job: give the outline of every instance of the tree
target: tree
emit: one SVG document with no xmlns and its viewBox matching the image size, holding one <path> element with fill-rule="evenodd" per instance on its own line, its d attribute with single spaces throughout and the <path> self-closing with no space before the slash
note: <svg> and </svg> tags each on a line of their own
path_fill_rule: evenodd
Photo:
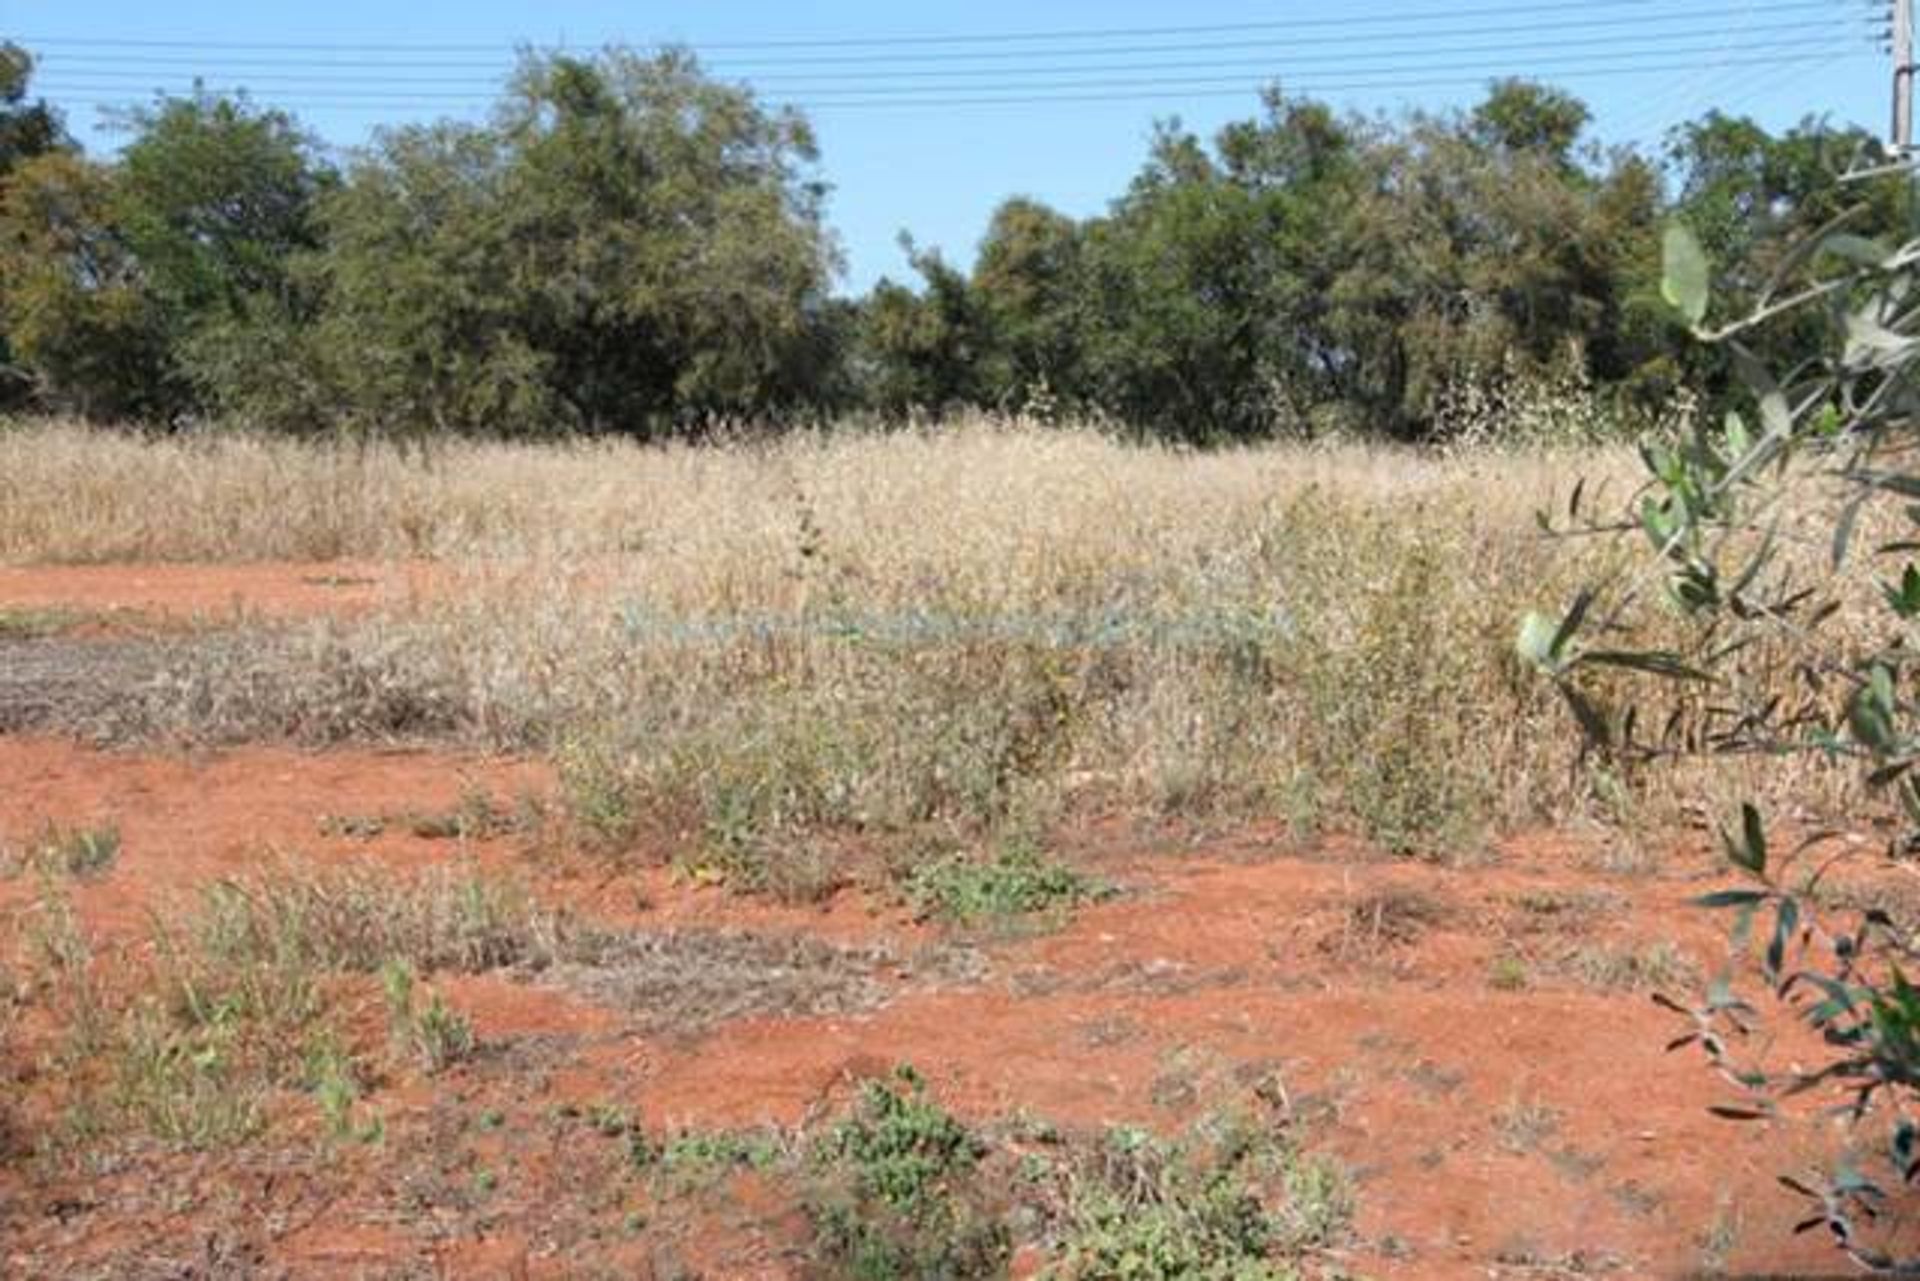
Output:
<svg viewBox="0 0 1920 1281">
<path fill-rule="evenodd" d="M 1452 389 L 1544 377 L 1566 362 L 1585 374 L 1618 380 L 1651 354 L 1626 338 L 1633 262 L 1649 248 L 1658 192 L 1644 168 L 1630 156 L 1590 157 L 1584 166 L 1573 159 L 1584 108 L 1571 98 L 1515 82 L 1503 82 L 1467 117 L 1417 117 L 1402 135 L 1370 146 L 1365 157 L 1366 180 L 1337 233 L 1345 247 L 1343 266 L 1331 287 L 1331 329 L 1352 362 L 1345 394 L 1391 435 L 1421 437 L 1433 432 Z"/>
<path fill-rule="evenodd" d="M 886 278 L 877 282 L 861 306 L 855 350 L 855 378 L 866 404 L 895 419 L 914 411 L 939 412 L 962 406 L 992 406 L 1008 388 L 1010 381 L 997 359 L 998 340 L 985 299 L 963 273 L 947 264 L 937 251 L 921 251 L 904 235 L 900 243 L 924 285 L 919 292 Z"/>
<path fill-rule="evenodd" d="M 72 144 L 59 113 L 43 99 L 27 100 L 35 61 L 27 51 L 10 42 L 0 42 L 0 185 L 4 185 L 8 174 L 25 161 L 56 151 L 72 150 Z"/>
<path fill-rule="evenodd" d="M 1671 216 L 1694 235 L 1711 261 L 1723 265 L 1716 289 L 1731 314 L 1751 305 L 1780 267 L 1786 253 L 1844 210 L 1856 235 L 1904 238 L 1910 202 L 1908 183 L 1894 174 L 1840 183 L 1841 173 L 1883 166 L 1887 158 L 1877 140 L 1859 128 L 1835 129 L 1811 117 L 1776 137 L 1750 119 L 1713 112 L 1674 129 L 1666 141 L 1667 176 L 1677 190 Z M 1821 318 L 1810 311 L 1782 317 L 1744 340 L 1764 362 L 1778 366 L 1820 341 Z M 1739 391 L 1725 346 L 1687 343 L 1681 353 L 1690 380 L 1722 402 Z"/>
<path fill-rule="evenodd" d="M 243 319 L 263 305 L 299 314 L 305 307 L 292 288 L 291 258 L 321 244 L 315 206 L 332 181 L 332 172 L 318 159 L 318 144 L 285 112 L 256 106 L 246 99 L 211 95 L 201 90 L 190 97 L 164 98 L 127 116 L 135 135 L 121 153 L 116 201 L 124 236 L 140 261 L 156 300 L 189 328 L 218 320 Z"/>
<path fill-rule="evenodd" d="M 40 156 L 73 149 L 59 114 L 43 100 L 27 101 L 33 66 L 31 55 L 11 42 L 0 42 L 0 197 L 4 194 L 12 174 L 21 164 Z M 30 372 L 19 366 L 7 333 L 0 328 L 0 409 L 21 404 L 33 386 Z M 4 283 L 0 283 L 0 312 L 5 311 Z"/>
<path fill-rule="evenodd" d="M 1125 421 L 1172 438 L 1200 441 L 1241 439 L 1270 434 L 1275 414 L 1261 339 L 1263 286 L 1268 277 L 1268 232 L 1261 200 L 1249 187 L 1231 181 L 1197 138 L 1169 123 L 1157 135 L 1147 164 L 1109 214 L 1087 225 L 1084 249 L 1088 378 L 1099 404 Z"/>
<path fill-rule="evenodd" d="M 57 150 L 16 166 L 0 194 L 0 279 L 7 283 L 0 295 L 0 322 L 40 401 L 47 406 L 99 420 L 146 419 L 162 414 L 174 393 L 163 324 L 142 281 L 136 261 L 111 222 L 115 175 L 109 167 Z"/>
<path fill-rule="evenodd" d="M 325 422 L 327 391 L 313 385 L 305 335 L 320 310 L 318 289 L 299 261 L 322 246 L 318 202 L 336 179 L 314 139 L 287 113 L 198 90 L 190 97 L 164 98 L 126 115 L 133 134 L 116 167 L 111 219 L 134 260 L 166 332 L 166 346 L 180 372 L 165 411 L 171 416 L 211 411 L 270 427 L 309 430 Z"/>
<path fill-rule="evenodd" d="M 824 332 L 825 291 L 837 258 L 821 220 L 813 136 L 799 116 L 764 112 L 747 91 L 708 80 L 688 54 L 672 52 L 649 58 L 614 48 L 594 59 L 528 56 L 490 127 L 440 125 L 388 131 L 327 206 L 330 347 L 362 387 L 361 412 L 377 420 L 483 431 L 618 431 L 645 435 L 718 417 L 763 414 L 807 399 L 818 373 L 807 365 Z"/>
<path fill-rule="evenodd" d="M 1920 994 L 1908 977 L 1920 960 L 1920 937 L 1878 892 L 1872 873 L 1909 868 L 1920 834 L 1920 566 L 1913 561 L 1919 497 L 1920 349 L 1920 241 L 1876 241 L 1834 224 L 1762 256 L 1787 268 L 1756 285 L 1750 264 L 1725 273 L 1740 292 L 1722 295 L 1697 236 L 1677 224 L 1665 236 L 1665 296 L 1700 337 L 1729 347 L 1743 379 L 1742 405 L 1686 440 L 1647 448 L 1647 482 L 1624 518 L 1585 517 L 1583 530 L 1624 529 L 1646 537 L 1648 552 L 1638 571 L 1582 591 L 1558 619 L 1531 615 L 1520 630 L 1520 652 L 1559 686 L 1594 749 L 1613 761 L 1645 767 L 1677 756 L 1726 752 L 1763 760 L 1811 756 L 1856 772 L 1865 802 L 1845 819 L 1886 825 L 1884 846 L 1852 845 L 1844 833 L 1815 831 L 1796 841 L 1749 799 L 1721 827 L 1726 856 L 1745 883 L 1703 896 L 1700 906 L 1731 913 L 1735 957 L 1751 958 L 1742 977 L 1717 979 L 1696 1003 L 1660 998 L 1680 1021 L 1672 1048 L 1695 1048 L 1739 1095 L 1718 1113 L 1739 1120 L 1783 1120 L 1804 1099 L 1850 1122 L 1848 1145 L 1828 1169 L 1781 1176 L 1809 1204 L 1798 1231 L 1822 1226 L 1853 1261 L 1871 1270 L 1920 1272 L 1920 1258 L 1897 1258 L 1874 1224 L 1920 1184 Z M 1632 696 L 1605 678 L 1624 669 L 1694 684 L 1707 694 L 1659 729 L 1635 714 Z M 1816 1033 L 1821 1046 L 1779 1066 L 1756 1035 L 1765 998 Z M 1838 573 L 1873 528 L 1873 554 L 1884 568 L 1875 598 L 1863 603 Z M 1752 354 L 1752 342 L 1785 323 L 1789 340 L 1778 375 Z M 1656 647 L 1648 631 L 1677 624 L 1677 636 Z M 1756 977 L 1765 996 L 1749 998 L 1747 976 Z M 1709 312 L 1735 317 L 1709 329 Z"/>
<path fill-rule="evenodd" d="M 1575 164 L 1574 150 L 1592 116 L 1584 103 L 1561 90 L 1520 79 L 1511 78 L 1494 81 L 1485 99 L 1470 112 L 1469 132 L 1474 142 L 1484 149 L 1543 157 L 1568 170 Z"/>
<path fill-rule="evenodd" d="M 1076 221 L 1031 198 L 1013 197 L 1003 202 L 993 214 L 974 265 L 970 287 L 985 312 L 1001 367 L 993 372 L 1001 384 L 990 393 L 1000 400 L 1022 400 L 1041 389 L 1071 405 L 1084 404 L 1088 388 L 1083 364 L 1081 231 Z"/>
</svg>

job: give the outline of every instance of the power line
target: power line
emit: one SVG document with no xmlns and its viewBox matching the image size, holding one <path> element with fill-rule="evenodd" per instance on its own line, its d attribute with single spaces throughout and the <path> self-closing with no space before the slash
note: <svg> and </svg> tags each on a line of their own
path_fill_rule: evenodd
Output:
<svg viewBox="0 0 1920 1281">
<path fill-rule="evenodd" d="M 1069 67 L 968 69 L 959 71 L 921 72 L 902 71 L 824 76 L 819 73 L 743 76 L 756 86 L 844 85 L 885 80 L 924 86 L 966 88 L 965 81 L 978 77 L 1035 77 L 1171 71 L 1264 70 L 1308 70 L 1356 64 L 1379 66 L 1381 56 L 1395 56 L 1393 52 L 1370 49 L 1292 57 L 1168 62 L 1142 62 Z M 1571 58 L 1618 57 L 1634 51 L 1621 36 L 1580 41 L 1511 43 L 1451 47 L 1433 52 L 1443 55 L 1493 55 L 1537 60 L 1563 48 L 1597 48 L 1605 51 Z M 392 86 L 392 76 L 370 72 L 341 75 L 307 73 L 251 72 L 226 77 L 236 83 L 285 86 L 289 92 L 305 88 L 331 89 L 366 84 Z M 63 73 L 57 66 L 49 69 L 47 79 L 60 84 L 87 82 L 87 87 L 112 87 L 115 81 L 179 80 L 188 74 L 182 71 L 78 70 Z M 1722 42 L 1661 47 L 1660 56 L 1677 56 L 1697 53 L 1758 52 L 1810 47 L 1808 41 L 1773 39 L 1729 44 Z M 409 85 L 498 85 L 504 71 L 488 76 L 465 75 L 457 77 L 407 76 Z M 1834 33 L 1828 30 L 1825 44 L 1834 45 Z M 1763 26 L 1748 31 L 1765 32 Z"/>
<path fill-rule="evenodd" d="M 1248 97 L 1258 86 L 1251 83 L 1234 89 L 1193 89 L 1154 88 L 1119 91 L 1075 92 L 1027 92 L 1036 85 L 1001 94 L 984 88 L 976 95 L 959 97 L 881 96 L 779 100 L 784 104 L 817 111 L 878 108 L 931 108 L 1165 101 Z M 457 102 L 472 106 L 484 105 L 476 95 L 389 95 L 385 100 L 321 100 L 310 94 L 279 104 L 296 110 L 310 108 L 341 112 L 408 111 Z M 1470 75 L 1424 76 L 1333 82 L 1288 81 L 1288 86 L 1303 92 L 1328 93 L 1374 90 L 1394 90 L 1482 84 L 1498 71 Z M 1558 79 L 1578 80 L 1697 71 L 1718 66 L 1712 63 L 1683 62 L 1593 67 L 1560 71 Z M 1744 67 L 1799 65 L 1816 56 L 1803 49 L 1798 53 L 1740 60 Z M 98 106 L 123 105 L 126 98 L 68 97 L 69 102 Z"/>
<path fill-rule="evenodd" d="M 933 70 L 898 68 L 877 71 L 761 73 L 747 77 L 757 84 L 812 83 L 830 79 L 836 83 L 868 79 L 963 80 L 975 78 L 1271 67 L 1282 56 L 1293 66 L 1351 62 L 1425 52 L 1448 55 L 1509 55 L 1528 57 L 1568 48 L 1612 49 L 1618 52 L 1632 51 L 1643 42 L 1637 32 L 1545 41 L 1533 37 L 1519 43 L 1507 42 L 1424 49 L 1353 49 L 1347 40 L 1338 51 L 1318 50 L 1301 54 L 1272 54 L 1257 58 L 1083 64 L 1071 66 L 961 68 Z M 391 83 L 392 69 L 375 64 L 348 64 L 336 72 L 253 70 L 229 73 L 228 78 L 264 83 L 335 85 Z M 173 68 L 71 67 L 62 59 L 44 63 L 44 75 L 51 79 L 70 77 L 104 81 L 186 76 L 186 71 Z M 1838 35 L 1832 23 L 1749 24 L 1742 35 L 1773 35 L 1796 32 L 1833 38 Z M 494 84 L 507 69 L 495 64 L 487 73 L 446 76 L 407 73 L 411 84 L 471 85 L 479 78 Z M 1736 48 L 1800 46 L 1802 41 L 1748 42 Z M 1668 43 L 1657 52 L 1675 55 L 1702 51 L 1694 44 L 1678 47 Z M 1685 40 L 1703 40 L 1714 32 L 1673 33 Z M 713 73 L 724 76 L 729 72 L 716 66 Z M 1711 49 L 1726 47 L 1717 39 Z"/>
<path fill-rule="evenodd" d="M 847 49 L 1077 41 L 1326 28 L 1337 29 L 1385 25 L 1402 29 L 1437 21 L 1444 24 L 1461 18 L 1496 17 L 1533 20 L 1543 13 L 1648 7 L 1667 0 L 1557 0 L 1551 3 L 1533 3 L 1465 8 L 1444 7 L 1387 14 L 1352 14 L 1334 18 L 1305 18 L 1256 22 L 1039 30 L 1019 32 L 966 33 L 695 42 L 697 48 L 747 50 L 830 48 Z M 15 38 L 22 44 L 48 46 L 71 45 L 120 48 L 376 53 L 381 52 L 468 53 L 501 51 L 501 44 L 277 42 L 45 35 Z M 1833 7 L 1806 4 L 1832 13 Z"/>
<path fill-rule="evenodd" d="M 869 65 L 879 63 L 898 68 L 910 62 L 970 62 L 1144 55 L 1263 48 L 1290 48 L 1351 44 L 1351 34 L 1325 34 L 1248 40 L 1078 48 L 1009 49 L 958 53 L 798 56 L 769 59 L 713 59 L 711 67 L 768 67 Z M 1703 30 L 1663 30 L 1662 37 L 1684 37 L 1725 31 L 1724 18 L 1692 11 L 1527 23 L 1526 31 L 1536 39 L 1568 32 L 1630 28 L 1633 39 L 1646 34 L 1651 24 L 1706 24 Z M 1407 31 L 1367 37 L 1371 45 L 1414 42 L 1425 48 L 1436 42 L 1466 37 L 1514 34 L 1513 23 L 1425 31 Z M 1764 4 L 1743 7 L 1742 16 L 1788 13 L 1808 15 L 1806 25 L 1831 29 L 1834 23 L 1832 0 L 1772 0 Z M 205 63 L 207 55 L 60 53 L 46 55 L 50 63 L 70 60 Z M 453 63 L 395 59 L 390 56 L 368 61 L 381 68 L 417 66 L 424 70 L 485 69 L 500 65 L 498 61 Z M 248 57 L 244 60 L 253 65 L 302 65 L 328 68 L 358 66 L 358 60 Z M 219 51 L 235 47 L 217 43 L 167 42 L 167 46 Z M 1652 0 L 1598 0 L 1578 8 L 1583 14 L 1614 5 Z M 386 54 L 428 46 L 368 46 L 361 52 Z M 1325 27 L 1338 22 L 1367 22 L 1364 16 L 1295 26 Z M 1448 16 L 1460 17 L 1489 11 L 1463 9 Z M 309 52 L 329 46 L 295 46 Z M 331 46 L 342 52 L 361 47 Z M 695 46 L 696 52 L 721 46 Z"/>
</svg>

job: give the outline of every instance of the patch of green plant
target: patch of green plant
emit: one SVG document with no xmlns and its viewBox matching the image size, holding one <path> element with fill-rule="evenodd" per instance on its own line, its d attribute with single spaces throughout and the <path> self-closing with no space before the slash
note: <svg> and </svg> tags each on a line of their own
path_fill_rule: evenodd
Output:
<svg viewBox="0 0 1920 1281">
<path fill-rule="evenodd" d="M 663 1168 L 675 1171 L 708 1167 L 741 1166 L 765 1168 L 773 1164 L 783 1152 L 783 1144 L 779 1135 L 770 1131 L 683 1131 L 662 1141 L 657 1160 Z"/>
<path fill-rule="evenodd" d="M 686 1130 L 668 1135 L 650 1149 L 650 1166 L 671 1191 L 683 1192 L 709 1185 L 734 1170 L 747 1169 L 771 1172 L 790 1156 L 793 1145 L 787 1136 L 773 1129 L 741 1131 Z"/>
<path fill-rule="evenodd" d="M 1456 568 L 1439 549 L 1404 521 L 1355 515 L 1324 500 L 1308 498 L 1286 513 L 1286 522 L 1328 523 L 1337 529 L 1349 563 L 1389 566 L 1384 573 L 1366 578 L 1342 574 L 1312 588 L 1315 598 L 1300 603 L 1302 624 L 1283 657 L 1306 698 L 1300 745 L 1306 770 L 1338 796 L 1338 808 L 1370 839 L 1394 854 L 1437 856 L 1471 849 L 1496 808 L 1477 740 L 1498 730 L 1486 706 L 1463 704 L 1458 692 L 1482 680 L 1484 620 L 1458 617 L 1458 595 L 1445 589 Z"/>
<path fill-rule="evenodd" d="M 1498 991 L 1518 991 L 1526 988 L 1530 981 L 1530 974 L 1525 959 L 1512 953 L 1505 953 L 1495 958 L 1489 965 L 1488 984 Z"/>
<path fill-rule="evenodd" d="M 0 873 L 13 874 L 29 871 L 45 876 L 58 876 L 86 879 L 102 876 L 113 867 L 123 849 L 120 827 L 112 822 L 81 826 L 68 826 L 48 821 L 29 839 L 21 852 L 10 857 L 0 857 Z"/>
<path fill-rule="evenodd" d="M 96 969 L 94 943 L 81 925 L 66 886 L 43 877 L 32 907 L 21 924 L 26 960 L 41 998 L 54 1014 L 63 1031 L 64 1057 L 74 1064 L 92 1059 L 107 1043 L 113 1032 L 111 1012 Z"/>
<path fill-rule="evenodd" d="M 321 817 L 318 824 L 319 833 L 324 837 L 370 841 L 385 833 L 389 822 L 384 815 L 351 814 L 326 814 Z"/>
<path fill-rule="evenodd" d="M 627 762 L 604 742 L 582 736 L 562 744 L 555 757 L 561 801 L 568 823 L 588 847 L 605 852 L 621 850 L 631 840 L 639 828 L 640 814 L 635 785 Z"/>
<path fill-rule="evenodd" d="M 1136 1128 L 1118 1127 L 1072 1166 L 1068 1180 L 1058 1275 L 1068 1278 L 1126 1277 L 1149 1281 L 1197 1278 L 1263 1280 L 1295 1276 L 1292 1261 L 1304 1253 L 1337 1245 L 1349 1228 L 1355 1202 L 1350 1179 L 1338 1164 L 1302 1153 L 1284 1131 L 1262 1116 L 1229 1112 L 1210 1119 L 1181 1141 L 1164 1141 Z"/>
<path fill-rule="evenodd" d="M 321 818 L 318 829 L 323 836 L 370 841 L 397 827 L 415 837 L 428 840 L 482 840 L 529 831 L 538 821 L 537 804 L 529 797 L 516 808 L 503 807 L 485 788 L 471 787 L 464 790 L 458 802 L 445 810 L 384 812 L 377 814 L 328 814 Z"/>
<path fill-rule="evenodd" d="M 238 1143 L 256 1134 L 263 1123 L 264 1081 L 242 1067 L 244 1028 L 232 1023 L 183 1028 L 152 1007 L 136 1010 L 123 1024 L 123 1038 L 112 1048 L 113 1081 L 111 1099 L 119 1115 L 140 1131 L 168 1143 L 196 1150 Z"/>
<path fill-rule="evenodd" d="M 892 1080 L 868 1082 L 851 1117 L 834 1129 L 812 1155 L 812 1184 L 806 1201 L 822 1261 L 842 1275 L 874 1281 L 907 1276 L 977 1277 L 998 1274 L 1011 1254 L 1011 1236 L 1003 1219 L 978 1207 L 968 1178 L 988 1148 L 979 1138 L 927 1096 L 923 1078 L 903 1065 Z"/>
<path fill-rule="evenodd" d="M 912 869 L 906 876 L 905 896 L 918 915 L 968 926 L 1065 910 L 1097 894 L 1097 888 L 1087 877 L 1070 867 L 1046 859 L 1038 847 L 1024 840 L 1010 843 L 995 857 L 986 861 L 960 851 Z"/>
<path fill-rule="evenodd" d="M 376 1142 L 383 1134 L 383 1124 L 377 1116 L 362 1118 L 357 1110 L 365 1092 L 360 1065 L 330 1037 L 317 1040 L 307 1049 L 303 1083 L 312 1094 L 326 1124 L 329 1135 L 337 1139 L 353 1139 L 363 1142 Z"/>
<path fill-rule="evenodd" d="M 424 839 L 484 840 L 527 831 L 537 819 L 536 806 L 529 800 L 512 809 L 496 801 L 483 786 L 465 787 L 457 803 L 446 811 L 408 814 L 407 827 L 414 836 Z"/>
<path fill-rule="evenodd" d="M 205 890 L 192 927 L 195 946 L 210 958 L 233 964 L 264 960 L 284 961 L 313 969 L 372 973 L 398 957 L 420 970 L 484 971 L 530 960 L 551 959 L 572 938 L 570 923 L 539 908 L 517 884 L 469 871 L 445 871 L 397 883 L 390 877 L 356 874 L 224 880 Z"/>
<path fill-rule="evenodd" d="M 417 981 L 412 967 L 404 960 L 390 960 L 381 970 L 383 992 L 387 1003 L 392 1040 L 412 1053 L 429 1072 L 439 1072 L 471 1056 L 477 1045 L 471 1021 L 447 1003 L 437 989 L 428 988 L 424 1003 L 419 999 Z"/>
</svg>

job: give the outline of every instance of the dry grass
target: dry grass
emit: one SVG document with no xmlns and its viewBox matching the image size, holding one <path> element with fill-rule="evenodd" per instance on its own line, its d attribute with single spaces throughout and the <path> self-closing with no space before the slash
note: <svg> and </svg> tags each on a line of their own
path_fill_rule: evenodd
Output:
<svg viewBox="0 0 1920 1281">
<path fill-rule="evenodd" d="M 719 867 L 754 885 L 796 849 L 835 876 L 817 838 L 1033 825 L 1076 805 L 1191 815 L 1283 814 L 1300 826 L 1347 825 L 1405 853 L 1470 850 L 1486 829 L 1592 813 L 1625 823 L 1672 815 L 1671 795 L 1754 788 L 1756 769 L 1736 763 L 1672 776 L 1659 794 L 1586 760 L 1552 691 L 1513 658 L 1515 620 L 1529 608 L 1556 608 L 1628 549 L 1542 538 L 1532 520 L 1583 476 L 1624 486 L 1631 464 L 1620 452 L 1422 455 L 1377 448 L 1278 446 L 1205 454 L 1123 445 L 1093 433 L 981 422 L 933 432 L 797 438 L 710 448 L 448 444 L 424 454 L 234 437 L 149 443 L 44 424 L 0 432 L 0 560 L 440 555 L 460 585 L 369 617 L 236 635 L 182 649 L 162 677 L 113 700 L 114 732 L 210 740 L 452 737 L 555 754 L 581 831 L 613 851 L 650 823 L 699 834 Z"/>
<path fill-rule="evenodd" d="M 290 440 L 241 434 L 148 438 L 50 421 L 0 423 L 0 564 L 233 560 L 620 555 L 645 561 L 654 604 L 683 610 L 793 607 L 842 585 L 872 607 L 917 604 L 931 586 L 976 592 L 980 602 L 1025 603 L 1035 587 L 1120 575 L 1154 578 L 1255 533 L 1274 503 L 1321 489 L 1367 503 L 1411 503 L 1466 488 L 1478 491 L 1488 522 L 1529 519 L 1535 502 L 1562 487 L 1570 470 L 1564 455 L 1433 457 L 1370 447 L 1267 447 L 1207 454 L 1119 444 L 1093 431 L 1038 429 L 984 420 L 955 428 L 888 434 L 803 435 L 730 446 L 639 446 L 608 441 L 531 445 L 451 441 L 423 447 Z M 811 542 L 818 573 L 794 575 L 791 558 Z"/>
</svg>

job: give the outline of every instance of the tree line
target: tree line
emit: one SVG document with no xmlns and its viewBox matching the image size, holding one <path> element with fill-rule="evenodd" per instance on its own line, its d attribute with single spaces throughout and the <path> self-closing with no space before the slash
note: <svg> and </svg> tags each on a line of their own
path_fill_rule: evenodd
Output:
<svg viewBox="0 0 1920 1281">
<path fill-rule="evenodd" d="M 840 264 L 815 137 L 806 119 L 707 75 L 688 52 L 525 55 L 487 121 L 395 126 L 339 161 L 291 115 L 248 98 L 195 92 L 124 112 L 127 142 L 112 161 L 84 156 L 49 105 L 31 96 L 31 55 L 0 44 L 0 405 L 167 426 L 226 420 L 286 432 L 680 435 L 728 422 L 795 424 L 861 414 L 892 419 L 969 407 L 1091 416 L 1155 436 L 1207 443 L 1335 431 L 1431 439 L 1459 395 L 1576 379 L 1627 417 L 1655 410 L 1683 386 L 1712 395 L 1727 383 L 1724 352 L 1692 344 L 1659 295 L 1659 229 L 1674 218 L 1692 227 L 1713 261 L 1741 266 L 1721 287 L 1736 300 L 1758 294 L 1782 246 L 1852 205 L 1858 234 L 1899 233 L 1909 217 L 1906 186 L 1892 176 L 1842 184 L 1837 176 L 1880 157 L 1865 131 L 1810 121 L 1779 134 L 1716 112 L 1672 130 L 1658 154 L 1602 146 L 1589 136 L 1589 109 L 1565 91 L 1523 80 L 1496 81 L 1471 110 L 1366 118 L 1270 89 L 1256 114 L 1203 139 L 1173 121 L 1157 127 L 1141 169 L 1103 214 L 1078 220 L 1024 196 L 1000 204 L 967 266 L 905 240 L 915 280 L 882 280 L 860 299 L 834 295 Z"/>
</svg>

